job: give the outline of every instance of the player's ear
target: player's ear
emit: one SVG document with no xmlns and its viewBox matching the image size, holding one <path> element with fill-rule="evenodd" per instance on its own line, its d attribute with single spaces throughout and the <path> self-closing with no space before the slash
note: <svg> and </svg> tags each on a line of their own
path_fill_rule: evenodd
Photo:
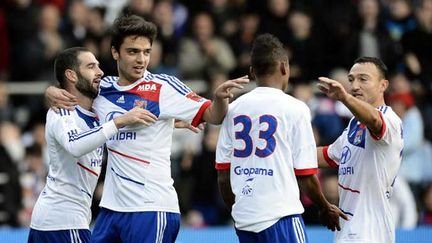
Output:
<svg viewBox="0 0 432 243">
<path fill-rule="evenodd" d="M 287 75 L 289 71 L 288 64 L 287 66 L 286 62 L 280 62 L 279 65 L 280 72 L 281 72 L 283 76 Z"/>
<path fill-rule="evenodd" d="M 71 69 L 66 69 L 65 71 L 65 75 L 66 79 L 73 83 L 76 83 L 78 79 L 77 74 L 76 72 Z"/>
<path fill-rule="evenodd" d="M 113 45 L 111 48 L 111 52 L 113 59 L 117 61 L 119 57 L 119 53 L 118 52 L 114 47 Z"/>
<path fill-rule="evenodd" d="M 389 81 L 386 79 L 382 79 L 380 83 L 380 91 L 383 93 L 386 91 L 389 85 Z"/>
</svg>

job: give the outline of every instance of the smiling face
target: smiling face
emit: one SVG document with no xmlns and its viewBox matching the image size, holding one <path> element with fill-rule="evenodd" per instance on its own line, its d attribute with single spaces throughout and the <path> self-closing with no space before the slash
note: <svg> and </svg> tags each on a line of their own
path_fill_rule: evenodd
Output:
<svg viewBox="0 0 432 243">
<path fill-rule="evenodd" d="M 81 52 L 78 56 L 79 67 L 77 72 L 77 81 L 75 85 L 76 89 L 82 93 L 83 95 L 93 99 L 97 97 L 98 93 L 99 84 L 102 76 L 103 76 L 103 71 L 99 67 L 99 63 L 95 57 L 91 52 Z"/>
<path fill-rule="evenodd" d="M 355 97 L 370 104 L 375 107 L 379 106 L 384 104 L 384 99 L 383 95 L 388 85 L 388 82 L 383 76 L 375 65 L 375 64 L 368 62 L 363 63 L 358 63 L 354 64 L 350 71 L 348 76 L 350 93 Z"/>
<path fill-rule="evenodd" d="M 127 36 L 124 40 L 120 47 L 118 52 L 115 48 L 111 49 L 113 57 L 117 62 L 118 70 L 120 79 L 119 80 L 120 84 L 129 84 L 133 83 L 144 76 L 145 70 L 146 70 L 150 60 L 151 44 L 150 40 L 146 37 L 142 36 Z"/>
</svg>

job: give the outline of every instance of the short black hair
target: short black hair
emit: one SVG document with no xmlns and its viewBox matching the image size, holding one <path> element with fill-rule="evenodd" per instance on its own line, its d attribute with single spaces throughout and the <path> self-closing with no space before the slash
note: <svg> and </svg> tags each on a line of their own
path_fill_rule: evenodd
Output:
<svg viewBox="0 0 432 243">
<path fill-rule="evenodd" d="M 374 64 L 380 73 L 383 79 L 387 79 L 388 73 L 388 69 L 387 67 L 381 59 L 376 57 L 370 57 L 364 56 L 366 57 L 361 57 L 357 58 L 354 62 L 354 64 L 361 63 L 359 64 L 366 63 L 370 63 Z"/>
<path fill-rule="evenodd" d="M 90 52 L 90 50 L 86 48 L 82 47 L 72 47 L 74 48 L 69 48 L 64 50 L 60 53 L 57 56 L 54 62 L 54 70 L 56 78 L 59 83 L 61 88 L 66 88 L 65 81 L 65 71 L 68 69 L 75 70 L 73 71 L 78 71 L 80 63 L 78 59 L 78 55 L 83 52 Z"/>
<path fill-rule="evenodd" d="M 157 28 L 155 24 L 147 21 L 140 17 L 136 15 L 131 15 L 129 16 L 122 16 L 116 19 L 111 29 L 111 46 L 115 48 L 115 50 L 119 51 L 121 45 L 126 37 L 131 36 L 140 36 L 148 38 L 151 44 L 152 44 L 157 35 Z"/>
<path fill-rule="evenodd" d="M 266 33 L 258 36 L 254 41 L 252 48 L 251 55 L 251 64 L 253 69 L 256 76 L 262 76 L 270 74 L 274 72 L 276 67 L 277 62 L 282 61 L 288 61 L 288 56 L 286 51 L 283 45 L 278 38 L 270 34 Z"/>
</svg>

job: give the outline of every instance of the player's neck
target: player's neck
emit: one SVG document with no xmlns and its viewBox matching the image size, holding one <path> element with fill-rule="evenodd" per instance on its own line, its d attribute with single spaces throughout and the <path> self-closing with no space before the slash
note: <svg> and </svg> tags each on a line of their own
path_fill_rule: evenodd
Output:
<svg viewBox="0 0 432 243">
<path fill-rule="evenodd" d="M 92 110 L 93 99 L 86 96 L 78 92 L 76 95 L 78 100 L 78 105 L 85 109 L 89 111 L 93 111 Z"/>
<path fill-rule="evenodd" d="M 280 83 L 280 77 L 277 77 L 273 75 L 269 76 L 261 77 L 257 78 L 257 86 L 260 87 L 267 87 L 274 88 L 282 90 L 283 89 L 283 85 L 281 81 Z"/>
</svg>

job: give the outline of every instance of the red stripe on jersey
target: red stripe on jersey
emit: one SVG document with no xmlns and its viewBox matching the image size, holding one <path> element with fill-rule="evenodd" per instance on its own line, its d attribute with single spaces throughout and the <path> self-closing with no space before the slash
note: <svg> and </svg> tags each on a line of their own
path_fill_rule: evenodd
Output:
<svg viewBox="0 0 432 243">
<path fill-rule="evenodd" d="M 383 138 L 386 130 L 386 124 L 382 113 L 379 110 L 379 114 L 382 121 L 382 125 L 381 130 L 379 135 L 375 135 L 371 132 L 370 131 L 371 137 L 375 140 L 379 140 Z"/>
<path fill-rule="evenodd" d="M 298 176 L 304 176 L 317 174 L 318 170 L 317 168 L 311 168 L 307 169 L 294 169 L 295 175 Z"/>
<path fill-rule="evenodd" d="M 216 161 L 215 168 L 218 170 L 226 170 L 230 169 L 231 164 L 230 163 L 230 162 L 217 163 Z"/>
<path fill-rule="evenodd" d="M 360 191 L 354 189 L 350 189 L 352 188 L 342 186 L 340 183 L 338 183 L 339 187 L 340 187 L 345 190 L 355 193 L 360 193 Z"/>
<path fill-rule="evenodd" d="M 130 90 L 126 92 L 131 93 L 139 96 L 147 100 L 155 102 L 159 102 L 160 92 L 162 85 L 158 83 L 151 81 L 143 81 Z"/>
<path fill-rule="evenodd" d="M 324 158 L 329 165 L 330 167 L 334 168 L 338 168 L 338 164 L 328 156 L 328 150 L 329 146 L 325 146 L 322 151 L 323 153 Z"/>
<path fill-rule="evenodd" d="M 78 165 L 79 166 L 83 169 L 96 176 L 97 177 L 99 177 L 99 174 L 83 165 L 78 161 L 77 163 Z"/>
<path fill-rule="evenodd" d="M 196 115 L 192 121 L 192 126 L 196 127 L 201 123 L 203 122 L 202 117 L 204 113 L 208 108 L 211 104 L 211 101 L 206 101 L 200 108 Z"/>
<path fill-rule="evenodd" d="M 139 162 L 147 164 L 150 164 L 150 162 L 145 160 L 140 159 L 126 154 L 119 152 L 110 148 L 107 149 L 112 152 L 125 157 Z"/>
</svg>

